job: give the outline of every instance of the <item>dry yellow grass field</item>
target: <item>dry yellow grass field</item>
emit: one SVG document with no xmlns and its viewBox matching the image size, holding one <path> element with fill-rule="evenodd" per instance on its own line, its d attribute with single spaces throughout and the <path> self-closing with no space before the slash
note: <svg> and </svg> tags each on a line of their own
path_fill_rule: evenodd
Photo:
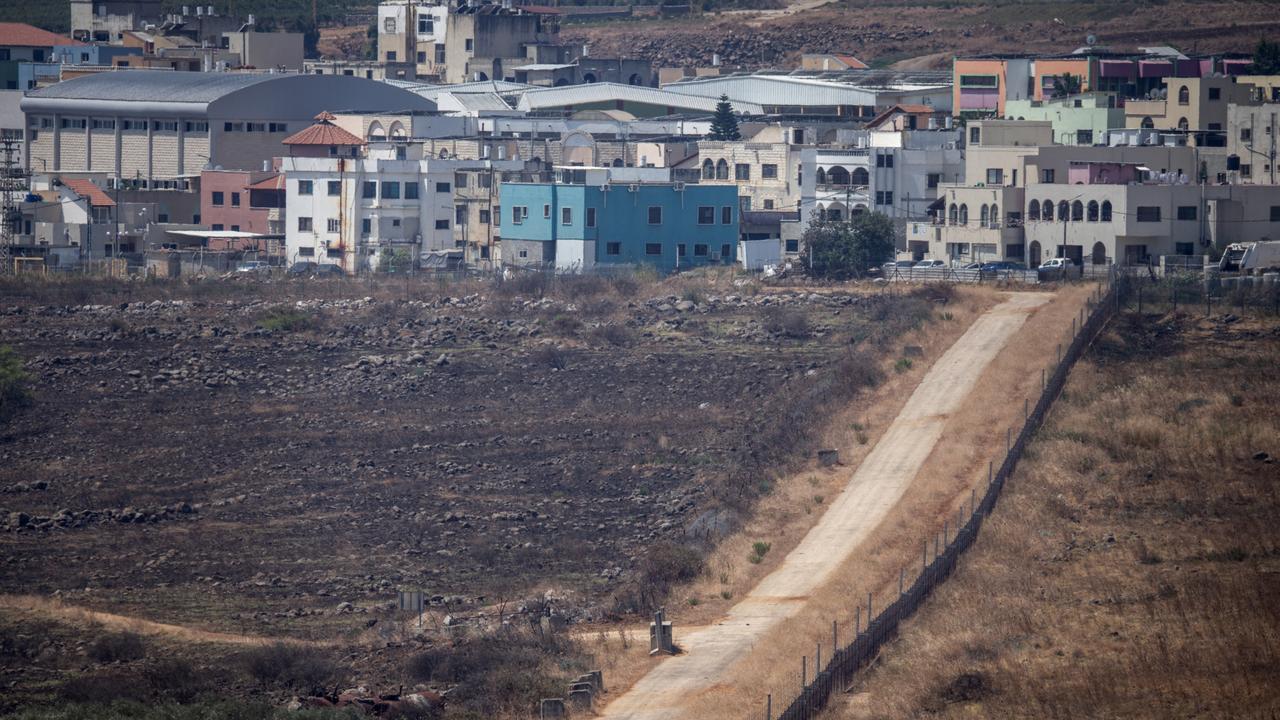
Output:
<svg viewBox="0 0 1280 720">
<path fill-rule="evenodd" d="M 1065 392 L 1031 446 L 973 549 L 961 560 L 959 569 L 882 653 L 876 664 L 858 675 L 850 693 L 836 696 L 826 715 L 831 718 L 1274 717 L 1280 712 L 1280 567 L 1276 554 L 1280 531 L 1280 418 L 1274 401 L 1280 391 L 1280 320 L 1252 318 L 1232 323 L 1195 316 L 1128 313 L 1117 318 L 1073 372 Z"/>
</svg>

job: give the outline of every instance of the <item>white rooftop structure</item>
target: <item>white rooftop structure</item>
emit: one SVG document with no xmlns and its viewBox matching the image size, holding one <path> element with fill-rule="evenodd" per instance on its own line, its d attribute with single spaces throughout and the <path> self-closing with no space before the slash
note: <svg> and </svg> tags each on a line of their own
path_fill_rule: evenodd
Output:
<svg viewBox="0 0 1280 720">
<path fill-rule="evenodd" d="M 882 108 L 897 104 L 927 104 L 941 110 L 949 110 L 951 105 L 951 81 L 937 73 L 900 73 L 880 71 L 847 71 L 838 73 L 802 74 L 772 74 L 768 73 L 738 74 L 684 79 L 662 86 L 663 91 L 714 98 L 726 95 L 737 106 L 742 103 L 758 104 L 771 114 L 850 114 L 846 112 L 821 111 L 817 109 L 854 108 Z M 867 115 L 866 110 L 856 114 Z"/>
<path fill-rule="evenodd" d="M 579 85 L 529 89 L 523 93 L 517 107 L 528 112 L 572 106 L 579 106 L 600 103 L 621 102 L 671 108 L 670 114 L 692 113 L 713 114 L 718 101 L 716 97 L 707 97 L 639 86 L 602 82 Z M 760 104 L 751 102 L 739 102 L 734 104 L 734 110 L 741 114 L 763 114 L 763 108 Z"/>
</svg>

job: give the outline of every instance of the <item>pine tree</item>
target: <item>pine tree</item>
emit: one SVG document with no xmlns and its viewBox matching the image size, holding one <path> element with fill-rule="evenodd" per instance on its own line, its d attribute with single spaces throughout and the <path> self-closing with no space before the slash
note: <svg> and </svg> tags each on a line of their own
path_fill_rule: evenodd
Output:
<svg viewBox="0 0 1280 720">
<path fill-rule="evenodd" d="M 713 140 L 737 140 L 741 139 L 737 120 L 727 96 L 722 94 L 717 104 L 712 123 L 709 137 Z"/>
<path fill-rule="evenodd" d="M 1260 39 L 1254 54 L 1252 71 L 1254 74 L 1267 75 L 1280 73 L 1280 44 L 1265 39 Z"/>
</svg>

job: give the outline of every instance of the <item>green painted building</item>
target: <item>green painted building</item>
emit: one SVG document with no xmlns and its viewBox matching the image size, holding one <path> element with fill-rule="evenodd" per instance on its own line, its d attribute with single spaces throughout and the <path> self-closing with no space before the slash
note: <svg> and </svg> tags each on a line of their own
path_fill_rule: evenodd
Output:
<svg viewBox="0 0 1280 720">
<path fill-rule="evenodd" d="M 1010 120 L 1049 121 L 1052 125 L 1054 142 L 1063 145 L 1091 145 L 1105 143 L 1107 129 L 1123 128 L 1125 124 L 1124 100 L 1111 93 L 1091 92 L 1060 98 L 1042 100 L 1007 100 L 1005 106 L 1005 117 Z"/>
</svg>

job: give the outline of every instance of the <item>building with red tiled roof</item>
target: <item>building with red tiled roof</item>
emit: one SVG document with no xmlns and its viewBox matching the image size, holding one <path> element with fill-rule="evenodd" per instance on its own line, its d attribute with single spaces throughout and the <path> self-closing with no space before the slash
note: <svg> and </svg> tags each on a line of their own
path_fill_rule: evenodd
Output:
<svg viewBox="0 0 1280 720">
<path fill-rule="evenodd" d="M 286 138 L 281 142 L 289 148 L 292 157 L 358 157 L 361 153 L 361 149 L 367 144 L 365 140 L 334 124 L 335 116 L 325 110 L 315 116 L 316 123 Z"/>
<path fill-rule="evenodd" d="M 19 86 L 18 67 L 20 63 L 27 62 L 40 63 L 49 61 L 52 57 L 54 46 L 75 44 L 68 38 L 24 23 L 0 22 L 0 89 L 28 89 Z"/>
<path fill-rule="evenodd" d="M 113 199 L 89 179 L 65 178 L 60 182 L 81 198 L 89 201 L 91 207 L 115 207 L 116 204 Z"/>
<path fill-rule="evenodd" d="M 931 105 L 917 104 L 897 104 L 886 109 L 868 123 L 866 127 L 873 130 L 891 130 L 895 131 L 908 130 L 944 129 L 946 125 L 946 118 L 950 117 L 950 111 L 941 111 Z"/>
</svg>

